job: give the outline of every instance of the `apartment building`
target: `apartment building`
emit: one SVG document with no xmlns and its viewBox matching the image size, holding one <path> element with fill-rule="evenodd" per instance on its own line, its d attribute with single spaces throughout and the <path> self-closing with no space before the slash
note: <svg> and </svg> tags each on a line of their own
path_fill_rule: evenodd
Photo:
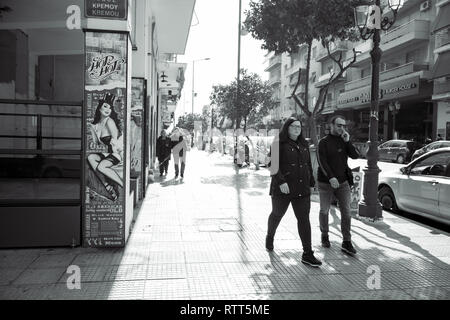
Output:
<svg viewBox="0 0 450 320">
<path fill-rule="evenodd" d="M 399 10 L 395 24 L 391 29 L 381 34 L 381 48 L 383 52 L 380 65 L 379 137 L 384 140 L 396 138 L 405 139 L 414 139 L 422 143 L 426 138 L 435 139 L 438 133 L 443 137 L 448 135 L 450 116 L 448 103 L 450 88 L 448 82 L 448 64 L 449 28 L 450 21 L 448 1 L 422 0 L 407 0 Z M 323 121 L 335 114 L 343 114 L 349 121 L 354 140 L 362 142 L 367 141 L 369 129 L 371 74 L 371 62 L 370 53 L 372 40 L 358 42 L 338 41 L 330 45 L 330 52 L 335 58 L 342 56 L 343 61 L 352 61 L 354 47 L 357 52 L 356 61 L 328 91 L 322 121 L 317 128 L 320 135 L 324 134 L 325 128 Z M 309 103 L 311 109 L 316 101 L 320 88 L 327 84 L 332 74 L 339 72 L 338 67 L 329 56 L 327 51 L 318 40 L 312 43 L 311 65 L 309 77 Z M 296 82 L 295 73 L 306 66 L 306 49 L 300 46 L 298 52 L 292 55 L 282 54 L 280 60 L 288 62 L 281 68 L 287 71 L 281 81 L 281 88 L 293 88 Z M 291 91 L 280 102 L 280 109 L 287 108 L 292 105 Z M 435 63 L 442 66 L 433 68 Z M 301 93 L 302 86 L 296 91 Z M 280 113 L 280 119 L 286 116 Z"/>
</svg>

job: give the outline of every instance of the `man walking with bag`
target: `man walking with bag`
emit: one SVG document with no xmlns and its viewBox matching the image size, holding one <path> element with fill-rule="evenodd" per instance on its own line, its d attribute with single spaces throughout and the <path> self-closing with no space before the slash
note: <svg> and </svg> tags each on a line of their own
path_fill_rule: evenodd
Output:
<svg viewBox="0 0 450 320">
<path fill-rule="evenodd" d="M 161 136 L 157 139 L 156 146 L 156 155 L 158 159 L 159 165 L 160 176 L 161 176 L 165 173 L 166 176 L 167 174 L 168 168 L 170 160 L 172 144 L 171 140 L 167 135 L 165 130 L 161 130 Z"/>
<path fill-rule="evenodd" d="M 343 116 L 337 115 L 332 118 L 330 122 L 330 133 L 319 141 L 318 148 L 318 160 L 319 164 L 318 173 L 318 182 L 320 202 L 320 210 L 319 215 L 322 247 L 330 248 L 330 243 L 328 234 L 329 230 L 328 217 L 333 196 L 337 199 L 341 217 L 341 231 L 343 236 L 342 251 L 351 255 L 356 254 L 356 251 L 351 242 L 351 218 L 350 211 L 351 193 L 350 188 L 353 183 L 353 175 L 347 163 L 349 156 L 353 159 L 357 159 L 359 155 L 357 150 L 354 145 L 350 142 L 350 135 L 345 129 L 346 125 L 346 121 Z"/>
</svg>

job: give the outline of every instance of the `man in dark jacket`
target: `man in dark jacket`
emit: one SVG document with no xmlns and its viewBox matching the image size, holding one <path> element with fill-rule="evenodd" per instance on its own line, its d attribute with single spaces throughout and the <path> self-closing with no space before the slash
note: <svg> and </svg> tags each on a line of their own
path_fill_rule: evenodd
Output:
<svg viewBox="0 0 450 320">
<path fill-rule="evenodd" d="M 167 175 L 168 168 L 171 154 L 171 150 L 172 146 L 171 139 L 166 135 L 166 131 L 162 129 L 161 134 L 161 136 L 157 139 L 156 146 L 156 155 L 158 159 L 159 163 L 159 169 L 161 177 L 165 172 L 165 175 Z"/>
<path fill-rule="evenodd" d="M 314 257 L 312 249 L 311 238 L 311 229 L 309 217 L 310 211 L 310 196 L 311 192 L 310 188 L 315 186 L 308 144 L 301 134 L 301 124 L 299 120 L 292 117 L 286 121 L 281 130 L 279 136 L 275 138 L 271 148 L 271 155 L 270 171 L 272 178 L 270 186 L 270 193 L 272 201 L 272 211 L 268 220 L 268 229 L 266 239 L 266 249 L 270 251 L 274 249 L 273 244 L 276 229 L 291 203 L 295 215 L 297 219 L 297 226 L 299 235 L 302 242 L 303 249 L 302 262 L 314 267 L 319 267 L 322 263 Z"/>
<path fill-rule="evenodd" d="M 343 240 L 341 249 L 345 252 L 351 254 L 356 254 L 356 251 L 352 244 L 350 231 L 351 225 L 350 207 L 351 197 L 351 193 L 350 188 L 353 183 L 353 177 L 350 169 L 347 163 L 349 157 L 356 159 L 359 155 L 357 150 L 354 145 L 350 142 L 350 137 L 348 133 L 345 129 L 346 125 L 346 121 L 344 117 L 338 115 L 333 117 L 330 122 L 330 133 L 319 141 L 318 148 L 318 161 L 319 165 L 318 172 L 318 182 L 320 201 L 320 211 L 319 215 L 321 234 L 322 246 L 328 248 L 330 245 L 328 234 L 329 229 L 328 222 L 328 216 L 331 203 L 334 195 L 336 197 L 341 215 L 341 231 L 343 236 Z"/>
</svg>

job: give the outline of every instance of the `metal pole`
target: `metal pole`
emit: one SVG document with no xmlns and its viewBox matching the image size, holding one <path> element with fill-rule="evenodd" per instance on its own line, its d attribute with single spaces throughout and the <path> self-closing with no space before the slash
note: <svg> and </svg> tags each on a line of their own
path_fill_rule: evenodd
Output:
<svg viewBox="0 0 450 320">
<path fill-rule="evenodd" d="M 239 15 L 238 36 L 238 46 L 237 73 L 237 94 L 236 98 L 235 115 L 235 130 L 237 130 L 239 125 L 237 122 L 238 122 L 238 110 L 240 103 L 240 96 L 239 98 L 240 92 L 240 57 L 241 35 L 241 12 L 242 2 L 243 1 L 239 0 Z M 235 136 L 235 158 L 237 154 L 237 148 L 238 138 L 236 133 Z"/>
<path fill-rule="evenodd" d="M 194 91 L 194 80 L 195 64 L 195 60 L 193 60 L 192 64 L 193 68 L 192 73 L 192 117 L 194 113 L 194 94 L 195 96 Z"/>
<path fill-rule="evenodd" d="M 378 137 L 379 93 L 379 84 L 380 62 L 382 54 L 382 50 L 380 48 L 380 30 L 375 28 L 373 36 L 373 47 L 370 53 L 371 57 L 372 66 L 370 120 L 369 131 L 369 146 L 367 154 L 367 167 L 363 169 L 364 173 L 364 182 L 363 193 L 364 197 L 359 204 L 359 216 L 374 219 L 380 219 L 382 216 L 382 207 L 378 200 L 378 177 L 380 170 L 377 164 L 379 158 L 378 149 Z M 380 6 L 380 0 L 376 0 L 374 5 Z"/>
</svg>

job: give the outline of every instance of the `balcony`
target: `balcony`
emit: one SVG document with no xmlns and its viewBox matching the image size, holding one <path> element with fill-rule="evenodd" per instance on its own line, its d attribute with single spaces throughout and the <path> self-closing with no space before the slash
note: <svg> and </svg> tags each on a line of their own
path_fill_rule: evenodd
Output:
<svg viewBox="0 0 450 320">
<path fill-rule="evenodd" d="M 348 45 L 347 41 L 337 41 L 336 43 L 332 42 L 331 44 L 330 42 L 330 52 L 332 55 L 339 52 L 344 52 L 348 50 Z M 316 62 L 321 62 L 326 59 L 328 58 L 328 52 L 326 48 L 322 48 L 319 52 L 316 58 Z"/>
<path fill-rule="evenodd" d="M 434 83 L 433 92 L 433 98 L 435 95 L 448 94 L 450 91 L 450 81 L 446 81 L 442 82 L 435 81 Z"/>
<path fill-rule="evenodd" d="M 268 85 L 270 86 L 274 86 L 282 84 L 281 83 L 281 78 L 278 76 L 274 76 L 276 77 L 270 77 L 268 81 Z"/>
<path fill-rule="evenodd" d="M 412 21 L 394 28 L 386 32 L 381 34 L 381 42 L 380 47 L 384 54 L 392 50 L 398 51 L 403 49 L 408 46 L 416 45 L 422 42 L 429 41 L 430 35 L 430 21 L 420 20 L 412 20 Z M 358 55 L 354 66 L 359 66 L 367 62 L 370 58 L 370 53 L 372 42 L 369 40 L 355 47 L 355 50 L 363 53 Z"/>
<path fill-rule="evenodd" d="M 326 73 L 326 74 L 319 76 L 318 80 L 314 84 L 315 87 L 318 88 L 325 86 L 328 82 L 333 74 L 334 73 Z M 345 80 L 345 71 L 343 75 L 343 76 L 338 79 L 338 81 L 342 81 Z"/>
<path fill-rule="evenodd" d="M 380 82 L 399 77 L 416 72 L 420 72 L 420 78 L 424 78 L 426 79 L 430 77 L 430 73 L 428 70 L 428 65 L 417 65 L 413 63 L 415 62 L 412 62 L 399 66 L 395 68 L 380 72 Z M 349 82 L 345 84 L 345 91 L 349 91 L 358 88 L 367 86 L 371 84 L 371 74 L 369 76 Z"/>
<path fill-rule="evenodd" d="M 273 69 L 277 67 L 281 66 L 281 55 L 275 55 L 269 59 L 269 63 L 267 68 L 264 71 L 268 72 Z"/>
</svg>

